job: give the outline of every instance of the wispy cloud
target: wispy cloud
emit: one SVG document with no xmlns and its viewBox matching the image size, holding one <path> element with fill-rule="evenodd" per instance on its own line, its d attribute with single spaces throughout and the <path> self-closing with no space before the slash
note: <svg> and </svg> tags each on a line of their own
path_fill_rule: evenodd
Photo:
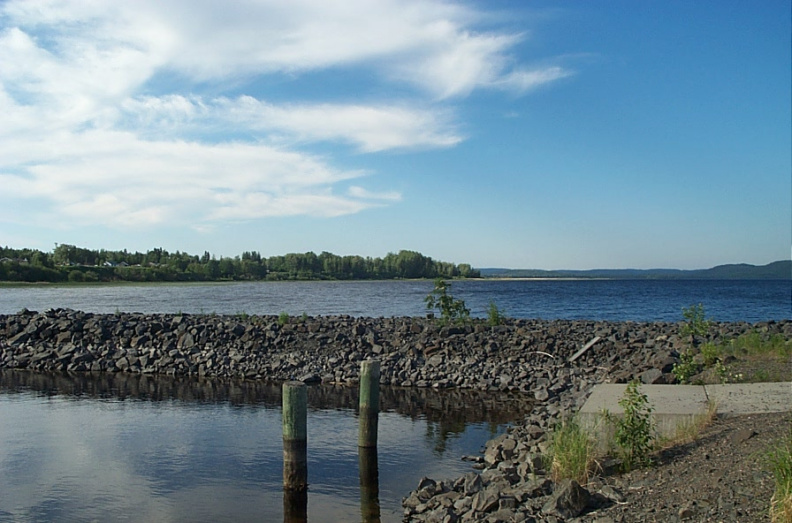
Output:
<svg viewBox="0 0 792 523">
<path fill-rule="evenodd" d="M 146 96 L 127 100 L 121 106 L 128 119 L 127 124 L 147 133 L 172 133 L 176 131 L 193 131 L 210 126 L 228 129 L 244 129 L 265 136 L 275 133 L 281 142 L 287 137 L 293 142 L 337 141 L 352 144 L 362 152 L 375 152 L 392 149 L 451 147 L 464 140 L 455 130 L 452 117 L 447 110 L 427 109 L 406 105 L 313 103 L 274 105 L 246 95 L 234 99 L 218 98 L 207 100 L 195 96 L 169 95 L 161 97 Z"/>
<path fill-rule="evenodd" d="M 317 142 L 348 146 L 359 152 L 453 147 L 463 141 L 452 103 L 476 89 L 498 89 L 523 92 L 570 74 L 559 66 L 532 70 L 511 63 L 508 52 L 523 36 L 474 30 L 481 15 L 471 8 L 443 1 L 242 1 L 229 4 L 190 0 L 119 2 L 104 0 L 86 3 L 61 0 L 10 1 L 0 4 L 0 187 L 0 201 L 7 205 L 24 200 L 43 202 L 38 215 L 64 223 L 99 222 L 120 227 L 153 225 L 166 222 L 208 229 L 213 222 L 301 214 L 337 216 L 400 200 L 401 195 L 392 191 L 374 193 L 359 185 L 345 190 L 342 183 L 369 173 L 333 165 L 334 158 L 309 152 Z M 308 98 L 270 101 L 254 86 L 264 77 L 297 82 L 304 75 L 337 70 L 364 73 L 402 94 L 395 100 L 323 100 L 319 89 Z"/>
</svg>

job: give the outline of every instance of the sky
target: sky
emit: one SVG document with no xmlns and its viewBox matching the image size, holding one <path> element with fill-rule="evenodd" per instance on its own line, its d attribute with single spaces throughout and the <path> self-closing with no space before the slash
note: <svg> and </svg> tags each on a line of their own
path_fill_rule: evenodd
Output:
<svg viewBox="0 0 792 523">
<path fill-rule="evenodd" d="M 144 251 L 154 248 L 231 257 L 253 249 L 265 256 L 307 251 L 378 257 L 406 248 L 439 260 L 485 267 L 553 269 L 632 268 L 704 268 L 727 263 L 764 264 L 789 257 L 792 243 L 792 9 L 790 0 L 441 1 L 437 0 L 135 0 L 0 0 L 0 245 L 51 251 L 58 242 L 93 249 Z"/>
</svg>

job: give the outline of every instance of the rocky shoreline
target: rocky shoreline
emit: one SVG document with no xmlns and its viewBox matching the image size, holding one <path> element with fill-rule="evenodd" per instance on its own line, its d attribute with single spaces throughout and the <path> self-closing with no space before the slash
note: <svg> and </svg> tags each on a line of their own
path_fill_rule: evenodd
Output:
<svg viewBox="0 0 792 523">
<path fill-rule="evenodd" d="M 233 316 L 118 313 L 98 314 L 60 309 L 41 312 L 25 311 L 12 315 L 0 315 L 0 368 L 55 372 L 112 372 L 269 380 L 299 379 L 308 382 L 356 384 L 361 360 L 374 357 L 381 361 L 381 383 L 403 387 L 454 388 L 522 393 L 537 401 L 532 413 L 512 427 L 509 432 L 487 443 L 484 455 L 469 458 L 481 470 L 453 480 L 424 479 L 404 500 L 406 521 L 564 521 L 578 516 L 584 509 L 619 502 L 622 494 L 605 484 L 592 492 L 572 482 L 554 484 L 545 476 L 540 457 L 546 450 L 545 432 L 563 415 L 577 411 L 597 382 L 626 382 L 636 377 L 645 383 L 673 383 L 671 370 L 686 342 L 678 336 L 680 324 L 557 320 L 508 320 L 505 325 L 490 327 L 480 320 L 464 326 L 441 326 L 426 318 L 360 318 L 348 316 L 281 318 L 274 316 Z M 755 330 L 792 337 L 792 321 L 756 323 L 717 323 L 710 331 L 710 340 L 730 339 Z"/>
</svg>

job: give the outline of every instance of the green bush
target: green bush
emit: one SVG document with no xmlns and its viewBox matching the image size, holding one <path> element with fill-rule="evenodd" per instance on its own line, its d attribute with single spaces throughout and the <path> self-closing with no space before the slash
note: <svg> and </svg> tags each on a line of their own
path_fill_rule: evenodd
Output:
<svg viewBox="0 0 792 523">
<path fill-rule="evenodd" d="M 625 472 L 637 467 L 651 464 L 650 454 L 654 449 L 657 436 L 654 422 L 651 415 L 653 408 L 649 405 L 647 396 L 640 391 L 639 382 L 635 380 L 628 384 L 624 394 L 618 403 L 624 410 L 624 415 L 621 419 L 606 412 L 606 417 L 615 427 L 614 439 L 619 456 L 622 460 L 622 467 Z"/>
<path fill-rule="evenodd" d="M 470 319 L 470 311 L 466 306 L 464 301 L 460 299 L 455 299 L 449 292 L 451 285 L 441 278 L 437 278 L 434 282 L 434 288 L 425 298 L 426 307 L 428 311 L 438 310 L 440 314 L 440 321 L 444 326 L 450 323 L 461 324 L 467 323 Z"/>
<path fill-rule="evenodd" d="M 505 323 L 507 318 L 492 300 L 488 305 L 487 312 L 488 324 L 491 326 L 496 326 L 501 325 Z"/>
<path fill-rule="evenodd" d="M 278 317 L 278 324 L 282 326 L 288 324 L 290 320 L 290 318 L 289 314 L 285 312 L 281 312 Z"/>
<path fill-rule="evenodd" d="M 691 342 L 694 346 L 698 345 L 698 339 L 707 335 L 712 322 L 706 319 L 703 304 L 697 304 L 681 310 L 685 321 L 680 330 L 680 334 L 684 337 L 690 337 Z"/>
</svg>

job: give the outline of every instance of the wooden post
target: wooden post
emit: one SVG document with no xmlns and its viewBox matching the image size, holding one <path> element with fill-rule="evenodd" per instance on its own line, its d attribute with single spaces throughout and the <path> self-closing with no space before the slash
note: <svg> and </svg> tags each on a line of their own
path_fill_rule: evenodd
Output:
<svg viewBox="0 0 792 523">
<path fill-rule="evenodd" d="M 361 364 L 359 399 L 359 433 L 358 446 L 366 448 L 376 448 L 377 442 L 379 399 L 380 363 L 378 360 L 365 360 Z"/>
<path fill-rule="evenodd" d="M 307 490 L 284 489 L 283 494 L 283 505 L 284 523 L 307 523 L 307 500 L 308 494 Z"/>
<path fill-rule="evenodd" d="M 292 381 L 283 384 L 283 401 L 282 405 L 283 427 L 283 481 L 284 489 L 291 490 L 306 490 L 308 485 L 307 478 L 307 388 L 305 383 Z"/>
<path fill-rule="evenodd" d="M 379 498 L 378 460 L 377 451 L 377 447 L 359 447 L 358 451 L 359 455 L 359 474 L 361 494 L 361 519 L 363 523 L 380 523 L 381 519 Z"/>
</svg>

